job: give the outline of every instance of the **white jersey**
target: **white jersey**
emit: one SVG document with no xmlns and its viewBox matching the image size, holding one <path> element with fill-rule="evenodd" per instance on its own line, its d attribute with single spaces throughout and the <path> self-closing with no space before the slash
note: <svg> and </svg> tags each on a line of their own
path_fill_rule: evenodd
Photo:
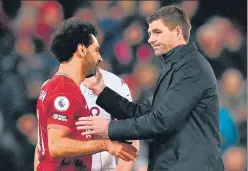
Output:
<svg viewBox="0 0 248 171">
<path fill-rule="evenodd" d="M 126 98 L 130 101 L 132 101 L 130 91 L 126 83 L 120 78 L 114 74 L 104 70 L 100 69 L 100 71 L 103 77 L 105 85 L 107 86 L 122 96 Z M 116 158 L 108 153 L 109 152 L 100 152 L 92 155 L 92 170 L 95 171 L 111 171 L 115 170 L 116 166 Z M 112 119 L 110 114 L 97 105 L 96 106 L 96 101 L 97 97 L 94 93 L 82 84 L 81 83 L 80 89 L 86 100 L 88 106 L 93 116 L 100 116 L 110 120 Z"/>
</svg>

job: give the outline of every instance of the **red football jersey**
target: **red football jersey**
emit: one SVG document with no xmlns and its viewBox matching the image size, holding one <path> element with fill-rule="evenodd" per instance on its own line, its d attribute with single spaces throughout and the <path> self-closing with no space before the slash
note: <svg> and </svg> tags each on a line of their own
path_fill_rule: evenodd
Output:
<svg viewBox="0 0 248 171">
<path fill-rule="evenodd" d="M 66 129 L 70 130 L 70 138 L 80 140 L 89 140 L 89 138 L 81 135 L 82 131 L 78 131 L 76 128 L 75 123 L 79 117 L 90 116 L 90 113 L 87 106 L 85 99 L 82 94 L 78 85 L 72 80 L 64 75 L 55 75 L 42 86 L 40 95 L 37 104 L 38 132 L 38 146 L 39 160 L 40 164 L 38 166 L 37 171 L 64 171 L 87 170 L 91 170 L 92 160 L 92 155 L 82 157 L 64 158 L 52 158 L 49 152 L 47 131 L 49 128 Z"/>
</svg>

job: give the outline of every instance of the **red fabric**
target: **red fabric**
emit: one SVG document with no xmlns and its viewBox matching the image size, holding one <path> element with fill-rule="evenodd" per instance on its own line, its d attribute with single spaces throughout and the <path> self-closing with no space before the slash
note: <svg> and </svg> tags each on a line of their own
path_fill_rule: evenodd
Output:
<svg viewBox="0 0 248 171">
<path fill-rule="evenodd" d="M 70 79 L 65 76 L 61 75 L 56 75 L 50 80 L 42 87 L 40 96 L 37 103 L 37 114 L 39 130 L 39 139 L 38 143 L 39 151 L 39 159 L 40 163 L 36 171 L 74 171 L 75 167 L 75 161 L 82 163 L 91 171 L 92 159 L 92 155 L 87 156 L 83 157 L 65 158 L 52 158 L 49 153 L 48 142 L 47 129 L 53 128 L 67 130 L 70 138 L 80 140 L 90 140 L 81 134 L 81 132 L 76 129 L 75 123 L 79 117 L 90 116 L 90 113 L 85 100 L 81 92 L 79 87 Z M 64 162 L 64 165 L 60 164 Z"/>
</svg>

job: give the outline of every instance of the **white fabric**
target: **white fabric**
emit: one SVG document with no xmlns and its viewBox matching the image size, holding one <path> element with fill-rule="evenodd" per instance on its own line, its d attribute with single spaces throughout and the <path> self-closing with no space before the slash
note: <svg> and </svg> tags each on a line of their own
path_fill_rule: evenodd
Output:
<svg viewBox="0 0 248 171">
<path fill-rule="evenodd" d="M 100 71 L 103 77 L 105 85 L 107 86 L 122 96 L 126 98 L 130 101 L 132 101 L 132 100 L 129 88 L 128 88 L 127 84 L 125 84 L 123 80 L 114 74 L 104 70 L 100 69 Z M 94 154 L 92 158 L 92 171 L 111 171 L 115 170 L 116 166 L 116 158 L 108 153 L 109 152 L 99 152 L 101 153 Z M 90 90 L 82 84 L 80 86 L 81 91 L 85 98 L 89 108 L 91 112 L 94 116 L 100 116 L 110 120 L 111 119 L 111 115 L 97 105 L 96 106 L 96 102 L 97 96 Z"/>
</svg>

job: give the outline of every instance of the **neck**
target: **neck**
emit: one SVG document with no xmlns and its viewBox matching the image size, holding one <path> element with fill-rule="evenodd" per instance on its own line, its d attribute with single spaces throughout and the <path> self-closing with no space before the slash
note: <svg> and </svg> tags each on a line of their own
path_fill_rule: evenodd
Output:
<svg viewBox="0 0 248 171">
<path fill-rule="evenodd" d="M 84 81 L 85 77 L 85 72 L 79 64 L 78 61 L 74 61 L 72 60 L 70 61 L 65 63 L 61 63 L 60 65 L 57 73 L 62 73 L 66 75 L 71 79 L 79 86 L 80 86 L 80 84 Z"/>
<path fill-rule="evenodd" d="M 174 46 L 174 48 L 181 45 L 186 45 L 188 43 L 184 40 L 181 40 L 177 42 Z"/>
<path fill-rule="evenodd" d="M 173 49 L 174 49 L 179 46 L 182 45 L 186 45 L 187 44 L 184 40 L 180 40 L 182 41 L 179 41 L 174 44 L 169 48 L 167 49 L 165 53 L 166 53 L 172 50 Z"/>
</svg>

